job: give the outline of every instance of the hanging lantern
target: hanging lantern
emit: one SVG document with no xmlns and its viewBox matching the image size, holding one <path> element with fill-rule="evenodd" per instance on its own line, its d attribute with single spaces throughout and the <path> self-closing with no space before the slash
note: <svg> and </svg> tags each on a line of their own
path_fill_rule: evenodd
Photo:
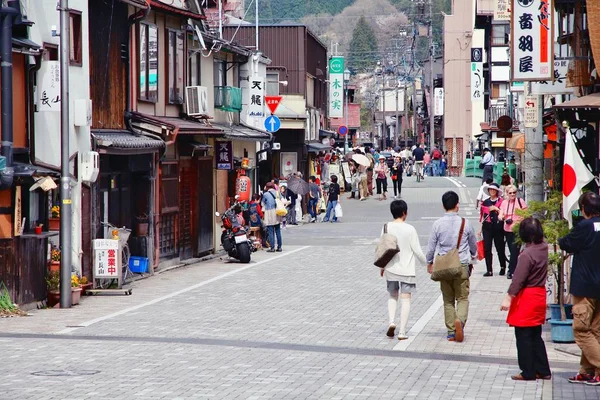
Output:
<svg viewBox="0 0 600 400">
<path fill-rule="evenodd" d="M 241 164 L 241 168 L 245 169 L 249 169 L 249 159 L 247 158 L 242 158 Z"/>
<path fill-rule="evenodd" d="M 240 169 L 240 172 L 236 180 L 236 195 L 239 195 L 238 201 L 242 202 L 243 201 L 249 201 L 250 199 L 251 185 L 251 181 L 249 177 L 245 175 L 244 171 Z"/>
</svg>

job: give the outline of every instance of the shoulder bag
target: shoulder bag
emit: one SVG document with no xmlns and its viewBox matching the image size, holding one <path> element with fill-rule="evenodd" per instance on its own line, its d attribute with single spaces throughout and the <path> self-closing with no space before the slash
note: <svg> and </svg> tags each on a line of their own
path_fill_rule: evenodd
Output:
<svg viewBox="0 0 600 400">
<path fill-rule="evenodd" d="M 269 192 L 273 197 L 275 199 L 276 205 L 276 215 L 281 217 L 286 216 L 288 212 L 286 207 L 283 201 L 280 196 L 276 196 Z"/>
<path fill-rule="evenodd" d="M 456 247 L 451 250 L 446 254 L 436 256 L 433 265 L 433 271 L 430 278 L 435 281 L 442 281 L 451 280 L 462 277 L 464 268 L 461 263 L 459 255 L 459 248 L 464 231 L 465 219 L 461 217 L 461 226 Z"/>
<path fill-rule="evenodd" d="M 396 254 L 400 252 L 396 236 L 391 234 L 387 234 L 387 224 L 384 224 L 384 231 L 382 236 L 381 236 L 376 248 L 375 258 L 374 265 L 380 268 L 384 268 L 393 258 Z"/>
</svg>

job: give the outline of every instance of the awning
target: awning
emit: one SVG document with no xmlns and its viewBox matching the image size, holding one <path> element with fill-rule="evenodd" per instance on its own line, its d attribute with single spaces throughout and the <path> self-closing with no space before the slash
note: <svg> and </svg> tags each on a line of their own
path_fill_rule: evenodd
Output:
<svg viewBox="0 0 600 400">
<path fill-rule="evenodd" d="M 38 55 L 40 52 L 41 46 L 27 38 L 19 37 L 12 37 L 12 45 L 13 51 L 22 53 L 30 55 Z"/>
<path fill-rule="evenodd" d="M 173 0 L 147 0 L 153 10 L 162 10 L 173 14 L 180 15 L 196 19 L 207 19 L 204 15 L 198 13 L 194 10 L 187 10 L 171 5 L 173 2 Z M 192 4 L 195 2 L 181 2 L 181 4 Z"/>
<path fill-rule="evenodd" d="M 60 177 L 60 173 L 58 170 L 54 170 L 47 168 L 25 163 L 13 162 L 14 175 L 17 177 L 52 176 L 56 177 Z"/>
<path fill-rule="evenodd" d="M 206 135 L 219 136 L 223 134 L 223 130 L 210 124 L 205 120 L 196 121 L 173 117 L 159 117 L 132 111 L 131 115 L 133 125 L 138 129 L 155 134 L 160 135 L 167 144 L 175 143 L 177 135 Z"/>
<path fill-rule="evenodd" d="M 147 0 L 119 0 L 123 3 L 125 3 L 139 8 L 146 9 L 150 6 L 149 5 L 146 1 Z"/>
<path fill-rule="evenodd" d="M 102 154 L 131 155 L 154 153 L 165 146 L 165 141 L 142 135 L 138 135 L 126 130 L 92 130 L 92 135 L 98 147 L 98 152 Z"/>
<path fill-rule="evenodd" d="M 572 110 L 577 109 L 592 110 L 596 110 L 600 109 L 600 93 L 596 93 L 577 98 L 564 103 L 554 105 L 553 108 L 557 110 Z"/>
<path fill-rule="evenodd" d="M 525 138 L 525 134 L 521 133 L 514 133 L 511 139 L 507 139 L 506 145 L 507 149 L 515 150 L 521 152 L 525 151 L 524 150 Z"/>
<path fill-rule="evenodd" d="M 319 129 L 319 136 L 320 138 L 329 137 L 335 135 L 335 133 L 336 132 L 327 130 L 321 129 Z"/>
<path fill-rule="evenodd" d="M 268 141 L 272 138 L 268 133 L 248 126 L 235 124 L 230 126 L 226 125 L 218 124 L 212 124 L 222 130 L 224 136 L 229 139 L 235 140 L 258 141 Z"/>
<path fill-rule="evenodd" d="M 316 142 L 312 143 L 308 143 L 306 144 L 308 152 L 313 152 L 317 153 L 321 151 L 327 151 L 331 150 L 331 146 Z"/>
<path fill-rule="evenodd" d="M 52 178 L 48 176 L 44 176 L 39 178 L 38 178 L 34 184 L 30 187 L 29 191 L 33 191 L 39 188 L 46 192 L 57 188 L 57 186 L 53 178 Z"/>
</svg>

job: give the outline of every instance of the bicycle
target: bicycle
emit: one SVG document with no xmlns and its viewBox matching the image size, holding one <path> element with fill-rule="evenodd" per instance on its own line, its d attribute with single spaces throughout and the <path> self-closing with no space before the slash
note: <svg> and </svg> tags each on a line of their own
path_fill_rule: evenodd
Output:
<svg viewBox="0 0 600 400">
<path fill-rule="evenodd" d="M 119 241 L 119 246 L 121 249 L 122 281 L 122 285 L 132 280 L 133 274 L 129 268 L 130 250 L 128 244 L 128 240 L 131 234 L 132 230 L 125 227 L 119 228 L 107 222 L 101 222 L 101 224 L 108 228 L 111 239 Z M 114 279 L 98 279 L 99 285 L 100 288 L 104 289 L 108 288 L 114 284 Z"/>
</svg>

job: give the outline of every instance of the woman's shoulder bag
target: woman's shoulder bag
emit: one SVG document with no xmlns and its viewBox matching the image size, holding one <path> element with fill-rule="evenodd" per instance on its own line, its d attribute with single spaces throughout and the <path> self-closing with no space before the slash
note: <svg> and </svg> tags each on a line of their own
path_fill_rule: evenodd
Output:
<svg viewBox="0 0 600 400">
<path fill-rule="evenodd" d="M 384 224 L 384 231 L 382 236 L 381 236 L 376 248 L 374 265 L 380 268 L 384 268 L 392 259 L 396 254 L 400 252 L 398 245 L 397 239 L 395 235 L 387 233 L 387 224 Z"/>
</svg>

